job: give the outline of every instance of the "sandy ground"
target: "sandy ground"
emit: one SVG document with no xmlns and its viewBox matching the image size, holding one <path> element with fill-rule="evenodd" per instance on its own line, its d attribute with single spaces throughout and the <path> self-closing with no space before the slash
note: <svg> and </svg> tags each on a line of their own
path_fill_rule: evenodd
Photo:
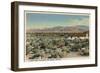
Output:
<svg viewBox="0 0 100 73">
<path fill-rule="evenodd" d="M 73 58 L 77 57 L 81 57 L 83 56 L 79 55 L 79 52 L 71 52 L 67 54 L 66 58 Z M 30 61 L 29 58 L 31 55 L 32 54 L 28 55 L 27 55 L 25 59 L 25 61 Z"/>
</svg>

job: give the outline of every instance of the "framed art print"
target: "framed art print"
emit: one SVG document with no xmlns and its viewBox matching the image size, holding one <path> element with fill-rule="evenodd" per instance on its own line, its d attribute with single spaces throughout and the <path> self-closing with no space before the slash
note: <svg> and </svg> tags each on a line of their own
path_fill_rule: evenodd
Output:
<svg viewBox="0 0 100 73">
<path fill-rule="evenodd" d="M 35 70 L 54 69 L 67 68 L 84 67 L 97 66 L 97 7 L 95 6 L 87 6 L 77 5 L 57 4 L 42 3 L 22 2 L 12 2 L 11 5 L 11 69 L 14 71 L 18 71 Z"/>
</svg>

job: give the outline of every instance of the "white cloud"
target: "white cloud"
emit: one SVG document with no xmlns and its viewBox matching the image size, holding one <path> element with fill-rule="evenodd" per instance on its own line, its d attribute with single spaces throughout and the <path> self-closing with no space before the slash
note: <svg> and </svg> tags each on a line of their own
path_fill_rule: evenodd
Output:
<svg viewBox="0 0 100 73">
<path fill-rule="evenodd" d="M 83 18 L 81 19 L 70 19 L 67 23 L 67 24 L 72 26 L 75 25 L 73 26 L 78 25 L 82 25 L 89 26 L 89 18 Z"/>
</svg>

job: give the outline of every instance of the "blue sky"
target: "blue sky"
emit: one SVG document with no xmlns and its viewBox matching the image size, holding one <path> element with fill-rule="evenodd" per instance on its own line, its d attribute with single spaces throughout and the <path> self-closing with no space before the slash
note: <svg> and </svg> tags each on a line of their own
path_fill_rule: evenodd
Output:
<svg viewBox="0 0 100 73">
<path fill-rule="evenodd" d="M 89 26 L 89 15 L 77 15 L 79 14 L 75 15 L 76 14 L 73 15 L 69 14 L 71 15 L 65 14 L 67 15 L 63 14 L 49 14 L 45 13 L 47 14 L 41 13 L 26 13 L 26 28 L 29 29 L 40 29 L 53 27 L 60 26 L 71 26 L 80 25 Z"/>
</svg>

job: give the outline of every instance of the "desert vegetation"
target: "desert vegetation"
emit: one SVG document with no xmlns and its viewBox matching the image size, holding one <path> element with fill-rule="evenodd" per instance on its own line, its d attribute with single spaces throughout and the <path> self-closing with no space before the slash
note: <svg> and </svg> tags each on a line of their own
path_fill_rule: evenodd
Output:
<svg viewBox="0 0 100 73">
<path fill-rule="evenodd" d="M 77 57 L 89 56 L 89 39 L 87 38 L 81 39 L 80 37 L 68 36 L 67 34 L 63 35 L 64 34 L 60 35 L 62 34 L 52 34 L 52 35 L 48 33 L 48 36 L 47 33 L 37 34 L 31 33 L 27 33 L 26 36 L 26 45 L 25 43 L 26 47 L 26 53 L 25 51 L 26 60 L 32 61 L 35 60 L 39 61 L 44 60 L 53 60 L 60 59 L 64 58 Z"/>
</svg>

